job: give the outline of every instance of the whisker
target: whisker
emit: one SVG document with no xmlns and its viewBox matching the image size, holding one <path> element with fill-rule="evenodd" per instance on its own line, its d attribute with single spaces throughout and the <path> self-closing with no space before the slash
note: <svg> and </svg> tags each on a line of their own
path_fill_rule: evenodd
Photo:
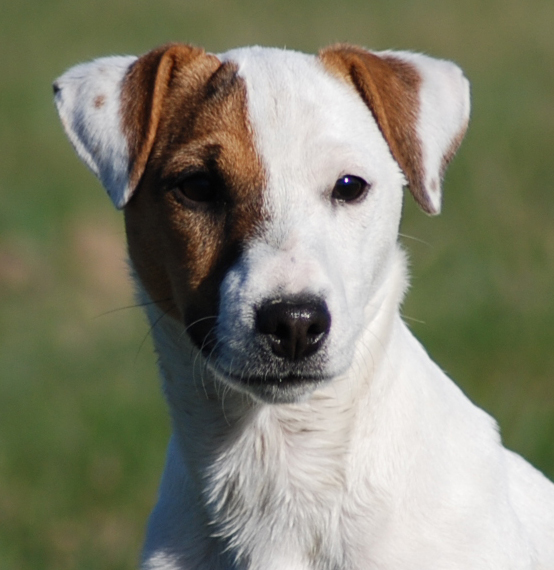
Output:
<svg viewBox="0 0 554 570">
<path fill-rule="evenodd" d="M 197 376 L 196 365 L 197 361 L 201 354 L 201 349 L 196 349 L 194 359 L 192 363 L 192 373 L 194 380 L 196 386 L 196 380 Z M 206 399 L 210 399 L 205 385 L 204 377 L 201 370 L 200 373 L 200 383 L 203 389 Z M 194 346 L 193 349 L 194 351 Z"/>
<path fill-rule="evenodd" d="M 141 350 L 146 340 L 151 334 L 154 329 L 157 325 L 164 317 L 168 315 L 170 310 L 176 305 L 172 304 L 172 306 L 168 310 L 163 312 L 151 325 L 148 330 L 141 342 L 137 350 L 135 357 L 135 363 Z"/>
<path fill-rule="evenodd" d="M 209 315 L 211 316 L 202 317 L 194 321 L 185 327 L 180 336 L 180 339 L 186 333 L 187 333 L 189 329 L 200 322 L 211 319 L 217 319 L 217 315 Z"/>
<path fill-rule="evenodd" d="M 167 302 L 172 300 L 172 298 L 165 299 L 134 304 L 109 310 L 99 314 L 93 317 L 93 319 L 99 318 L 110 314 L 125 310 L 136 308 L 141 308 L 155 304 Z"/>
<path fill-rule="evenodd" d="M 421 320 L 413 317 L 408 316 L 404 314 L 402 314 L 402 319 L 404 319 L 421 324 L 426 325 L 426 321 Z"/>
<path fill-rule="evenodd" d="M 422 244 L 430 247 L 432 245 L 428 242 L 426 242 L 426 241 L 416 237 L 401 233 L 398 234 L 398 235 L 403 238 L 412 240 Z"/>
<path fill-rule="evenodd" d="M 201 372 L 201 382 L 207 397 L 208 397 L 205 385 L 205 376 L 208 370 L 209 361 L 212 357 L 213 354 L 219 345 L 224 342 L 221 340 L 217 340 L 213 347 L 208 355 L 204 357 L 204 364 L 203 368 Z M 217 382 L 215 385 L 217 392 Z M 215 362 L 216 364 L 218 359 L 217 358 Z"/>
<path fill-rule="evenodd" d="M 221 396 L 221 407 L 224 419 L 227 424 L 228 427 L 231 427 L 231 424 L 226 414 L 225 407 L 225 399 L 226 393 L 228 393 L 231 389 L 229 386 L 225 385 L 223 387 L 223 393 Z"/>
<path fill-rule="evenodd" d="M 178 338 L 179 343 L 191 327 L 202 321 L 212 319 L 217 319 L 217 316 L 213 315 L 209 315 L 211 316 L 202 317 L 194 321 L 184 328 Z M 193 358 L 195 347 L 191 342 L 191 348 L 189 358 Z M 194 372 L 194 363 L 199 354 L 194 357 L 193 368 L 193 374 Z"/>
<path fill-rule="evenodd" d="M 207 371 L 208 360 L 221 342 L 218 340 L 215 344 L 207 357 L 204 357 L 204 366 L 200 372 L 200 377 L 201 383 L 207 400 L 209 397 L 206 387 L 205 379 L 206 369 Z M 196 364 L 198 359 L 203 352 L 202 352 L 208 341 L 208 339 L 215 327 L 213 327 L 206 336 L 203 341 L 202 345 L 195 355 L 192 367 L 193 376 L 196 382 Z"/>
</svg>

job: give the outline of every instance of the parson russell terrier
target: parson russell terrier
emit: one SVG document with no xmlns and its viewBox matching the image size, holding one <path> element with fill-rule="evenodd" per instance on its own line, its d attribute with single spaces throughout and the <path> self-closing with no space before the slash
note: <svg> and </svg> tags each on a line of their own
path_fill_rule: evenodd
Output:
<svg viewBox="0 0 554 570">
<path fill-rule="evenodd" d="M 407 283 L 405 257 L 397 241 L 404 185 L 428 214 L 439 213 L 443 172 L 463 137 L 469 117 L 469 86 L 457 65 L 410 52 L 374 52 L 348 45 L 334 45 L 313 56 L 290 51 L 252 47 L 213 55 L 193 46 L 172 44 L 139 57 L 109 57 L 72 68 L 54 83 L 55 97 L 63 125 L 78 154 L 102 181 L 115 205 L 124 211 L 129 254 L 139 295 L 150 321 L 174 428 L 158 502 L 150 518 L 142 563 L 144 569 L 248 570 L 554 570 L 554 485 L 517 455 L 502 447 L 494 420 L 472 404 L 428 356 L 403 323 L 398 311 Z"/>
</svg>

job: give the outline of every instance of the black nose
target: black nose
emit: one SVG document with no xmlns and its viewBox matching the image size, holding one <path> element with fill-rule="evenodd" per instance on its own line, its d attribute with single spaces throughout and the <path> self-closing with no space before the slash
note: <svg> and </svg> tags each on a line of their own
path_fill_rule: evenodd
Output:
<svg viewBox="0 0 554 570">
<path fill-rule="evenodd" d="M 266 335 L 271 348 L 275 355 L 292 360 L 299 360 L 315 353 L 322 345 L 330 330 L 331 318 L 325 302 L 318 299 L 300 301 L 293 301 L 267 302 L 258 309 L 256 325 L 259 333 Z"/>
</svg>

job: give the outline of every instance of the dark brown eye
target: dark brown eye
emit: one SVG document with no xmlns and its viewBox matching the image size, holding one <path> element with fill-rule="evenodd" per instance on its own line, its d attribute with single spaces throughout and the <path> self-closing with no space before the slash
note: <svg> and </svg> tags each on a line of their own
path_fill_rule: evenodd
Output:
<svg viewBox="0 0 554 570">
<path fill-rule="evenodd" d="M 175 185 L 174 190 L 178 191 L 183 197 L 193 202 L 200 203 L 205 203 L 212 202 L 218 199 L 219 195 L 218 188 L 218 184 L 209 176 L 205 174 L 193 174 L 180 181 Z"/>
<path fill-rule="evenodd" d="M 347 202 L 352 202 L 362 197 L 369 188 L 369 184 L 363 179 L 357 176 L 351 175 L 345 175 L 336 181 L 335 185 L 332 192 L 332 198 L 338 201 Z"/>
</svg>

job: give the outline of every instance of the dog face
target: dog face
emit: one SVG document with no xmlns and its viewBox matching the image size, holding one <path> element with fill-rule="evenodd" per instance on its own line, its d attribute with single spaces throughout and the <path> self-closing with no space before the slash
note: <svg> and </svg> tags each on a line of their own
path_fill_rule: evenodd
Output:
<svg viewBox="0 0 554 570">
<path fill-rule="evenodd" d="M 469 111 L 467 83 L 455 65 L 408 53 L 373 53 L 348 46 L 335 46 L 321 52 L 318 57 L 272 49 L 246 48 L 215 57 L 191 46 L 176 45 L 159 48 L 140 58 L 108 58 L 69 70 L 54 86 L 61 118 L 77 151 L 103 182 L 116 205 L 124 208 L 129 254 L 141 286 L 166 314 L 181 322 L 219 380 L 268 402 L 295 401 L 324 381 L 340 375 L 351 365 L 357 339 L 379 309 L 375 295 L 389 271 L 395 249 L 405 183 L 426 212 L 437 213 L 440 206 L 440 178 L 464 133 Z"/>
</svg>

